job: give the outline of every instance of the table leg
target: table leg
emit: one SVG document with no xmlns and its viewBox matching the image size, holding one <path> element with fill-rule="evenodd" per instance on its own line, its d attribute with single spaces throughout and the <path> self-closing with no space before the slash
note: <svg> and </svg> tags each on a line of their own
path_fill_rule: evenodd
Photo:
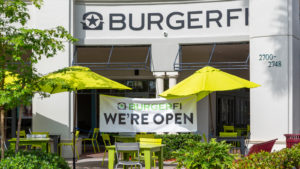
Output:
<svg viewBox="0 0 300 169">
<path fill-rule="evenodd" d="M 245 140 L 244 139 L 240 139 L 241 153 L 243 155 L 245 155 Z"/>
<path fill-rule="evenodd" d="M 161 147 L 160 149 L 159 156 L 159 160 L 158 158 L 159 162 L 159 169 L 163 169 L 163 147 Z"/>
<path fill-rule="evenodd" d="M 108 169 L 114 169 L 114 165 L 115 151 L 114 149 L 109 149 L 108 152 Z"/>
<path fill-rule="evenodd" d="M 151 156 L 151 151 L 149 150 L 144 150 L 145 165 L 145 169 L 151 169 L 151 159 L 152 161 Z"/>
</svg>

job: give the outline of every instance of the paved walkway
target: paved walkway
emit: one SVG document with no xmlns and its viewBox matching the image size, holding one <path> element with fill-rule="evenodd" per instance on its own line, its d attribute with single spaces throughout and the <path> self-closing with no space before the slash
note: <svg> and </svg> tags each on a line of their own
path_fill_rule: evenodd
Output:
<svg viewBox="0 0 300 169">
<path fill-rule="evenodd" d="M 76 163 L 76 168 L 79 169 L 107 169 L 108 167 L 108 163 L 107 154 L 106 156 L 103 167 L 102 164 L 101 166 L 102 160 L 104 153 L 97 153 L 95 154 L 87 153 L 80 156 L 80 161 L 79 159 Z M 171 163 L 173 162 L 166 162 L 165 160 L 163 169 L 176 169 L 176 166 L 178 165 Z M 71 168 L 72 168 L 72 159 L 67 159 L 68 162 Z M 155 168 L 158 169 L 158 167 Z M 120 169 L 122 168 L 121 166 Z M 152 168 L 154 169 L 154 167 Z"/>
</svg>

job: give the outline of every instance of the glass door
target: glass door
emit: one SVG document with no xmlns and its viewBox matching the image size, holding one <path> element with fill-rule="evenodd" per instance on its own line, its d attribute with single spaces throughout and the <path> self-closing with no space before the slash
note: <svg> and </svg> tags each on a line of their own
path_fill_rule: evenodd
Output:
<svg viewBox="0 0 300 169">
<path fill-rule="evenodd" d="M 247 128 L 247 125 L 251 124 L 250 123 L 250 103 L 249 90 L 247 89 L 241 89 L 241 90 L 222 92 L 217 92 L 217 106 L 216 117 L 217 133 L 223 131 L 223 126 L 226 125 L 233 126 L 236 128 Z"/>
</svg>

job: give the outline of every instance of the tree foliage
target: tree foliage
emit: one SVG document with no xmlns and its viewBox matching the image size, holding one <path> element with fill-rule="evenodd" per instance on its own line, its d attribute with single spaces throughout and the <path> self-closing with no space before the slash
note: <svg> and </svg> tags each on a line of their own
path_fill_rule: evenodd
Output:
<svg viewBox="0 0 300 169">
<path fill-rule="evenodd" d="M 35 64 L 44 57 L 48 58 L 56 55 L 60 51 L 64 50 L 66 42 L 75 42 L 76 40 L 68 33 L 66 29 L 60 26 L 52 29 L 47 29 L 43 30 L 31 28 L 27 24 L 30 19 L 29 11 L 27 7 L 28 3 L 23 0 L 0 0 L 0 77 L 0 100 L 1 122 L 1 126 L 2 140 L 5 139 L 4 124 L 3 119 L 5 115 L 5 110 L 21 104 L 25 105 L 30 104 L 30 100 L 34 93 L 34 92 L 38 91 L 37 82 L 39 75 L 34 67 Z M 42 0 L 31 0 L 31 3 L 37 8 L 41 8 Z M 14 77 L 14 83 L 6 83 L 10 75 Z M 2 158 L 5 156 L 2 152 Z M 3 144 L 1 144 L 1 148 L 3 148 Z"/>
</svg>

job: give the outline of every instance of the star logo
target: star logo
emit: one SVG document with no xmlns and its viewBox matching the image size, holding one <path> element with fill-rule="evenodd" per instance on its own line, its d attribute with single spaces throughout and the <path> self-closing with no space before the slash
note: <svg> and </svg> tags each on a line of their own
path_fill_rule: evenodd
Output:
<svg viewBox="0 0 300 169">
<path fill-rule="evenodd" d="M 93 13 L 92 16 L 90 19 L 86 19 L 90 22 L 89 25 L 90 26 L 92 25 L 97 26 L 96 22 L 100 19 L 95 19 Z"/>
<path fill-rule="evenodd" d="M 117 105 L 118 110 L 126 110 L 126 103 L 122 102 L 118 103 L 118 107 Z"/>
<path fill-rule="evenodd" d="M 81 22 L 83 26 L 83 29 L 86 30 L 102 30 L 103 28 L 103 17 L 100 13 L 94 12 L 88 12 L 83 15 L 83 22 Z"/>
</svg>

